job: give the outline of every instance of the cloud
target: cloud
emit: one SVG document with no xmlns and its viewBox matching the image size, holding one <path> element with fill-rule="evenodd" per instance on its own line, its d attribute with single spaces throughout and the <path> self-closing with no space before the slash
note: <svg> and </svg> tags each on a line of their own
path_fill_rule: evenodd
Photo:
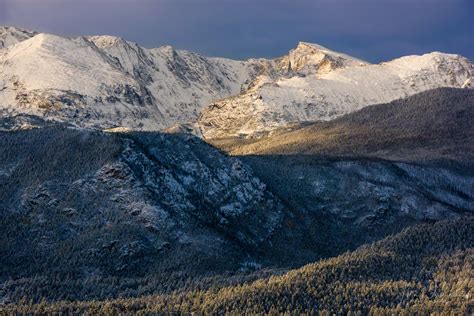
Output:
<svg viewBox="0 0 474 316">
<path fill-rule="evenodd" d="M 464 0 L 356 0 L 156 0 L 7 0 L 4 12 L 8 11 L 7 23 L 57 34 L 71 36 L 87 34 L 106 34 L 117 35 L 150 47 L 167 44 L 209 55 L 216 55 L 237 58 L 260 57 L 274 57 L 285 53 L 300 40 L 315 42 L 372 61 L 394 58 L 404 54 L 418 53 L 431 50 L 454 51 L 473 57 L 472 45 L 463 41 L 453 42 L 453 38 L 472 38 L 474 33 L 471 21 L 474 1 Z"/>
</svg>

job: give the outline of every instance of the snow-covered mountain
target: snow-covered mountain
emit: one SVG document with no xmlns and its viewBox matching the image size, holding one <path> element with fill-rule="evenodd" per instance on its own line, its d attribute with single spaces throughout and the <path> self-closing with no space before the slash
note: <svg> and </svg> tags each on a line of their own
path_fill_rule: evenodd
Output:
<svg viewBox="0 0 474 316">
<path fill-rule="evenodd" d="M 36 35 L 38 33 L 15 27 L 6 27 L 8 26 L 2 27 L 0 25 L 0 49 L 3 49 L 16 44 L 20 42 L 30 38 Z"/>
<path fill-rule="evenodd" d="M 289 55 L 280 59 L 279 66 L 287 70 L 286 74 L 278 76 L 261 75 L 256 78 L 250 88 L 242 94 L 213 103 L 203 111 L 199 121 L 200 127 L 204 137 L 211 138 L 234 136 L 254 136 L 283 127 L 289 123 L 320 120 L 330 120 L 372 104 L 385 103 L 423 91 L 440 87 L 468 87 L 474 74 L 474 68 L 471 62 L 462 56 L 435 52 L 419 56 L 408 56 L 380 64 L 371 64 L 329 50 L 316 44 L 300 43 L 296 49 L 291 51 Z"/>
<path fill-rule="evenodd" d="M 147 49 L 117 37 L 107 36 L 82 37 L 71 39 L 48 34 L 41 34 L 11 27 L 2 27 L 0 31 L 0 117 L 13 117 L 24 114 L 38 116 L 51 120 L 68 122 L 77 126 L 105 129 L 117 127 L 144 130 L 157 130 L 184 123 L 192 123 L 193 128 L 207 138 L 235 136 L 258 136 L 294 122 L 328 120 L 372 104 L 387 102 L 433 88 L 444 87 L 469 87 L 474 72 L 472 63 L 462 56 L 439 53 L 405 57 L 385 63 L 374 65 L 314 44 L 301 43 L 287 55 L 273 60 L 257 59 L 238 61 L 220 58 L 210 58 L 186 51 L 176 50 L 169 46 Z"/>
<path fill-rule="evenodd" d="M 19 29 L 11 28 L 2 28 L 2 38 L 6 44 L 6 49 L 0 50 L 0 110 L 2 115 L 29 114 L 47 117 L 49 119 L 70 122 L 79 126 L 106 128 L 123 126 L 134 129 L 155 130 L 171 126 L 176 123 L 195 120 L 203 106 L 215 100 L 240 93 L 242 84 L 250 82 L 258 71 L 258 61 L 242 62 L 219 58 L 208 58 L 189 52 L 176 50 L 169 46 L 152 49 L 146 49 L 135 44 L 116 37 L 106 36 L 83 37 L 70 39 L 48 34 L 23 33 Z"/>
</svg>

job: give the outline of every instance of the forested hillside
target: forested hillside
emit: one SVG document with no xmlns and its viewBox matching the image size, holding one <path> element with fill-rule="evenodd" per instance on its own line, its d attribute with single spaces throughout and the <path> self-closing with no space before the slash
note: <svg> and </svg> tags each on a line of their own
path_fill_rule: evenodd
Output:
<svg viewBox="0 0 474 316">
<path fill-rule="evenodd" d="M 186 290 L 166 295 L 104 301 L 42 303 L 35 305 L 10 305 L 0 308 L 1 313 L 77 313 L 94 314 L 98 313 L 190 314 L 286 314 L 368 314 L 373 315 L 388 314 L 418 314 L 422 315 L 441 314 L 470 315 L 474 310 L 473 298 L 474 292 L 474 217 L 463 220 L 438 222 L 434 224 L 424 224 L 409 228 L 374 244 L 363 246 L 355 251 L 309 265 L 280 276 L 265 278 L 249 283 L 207 290 Z"/>
<path fill-rule="evenodd" d="M 54 125 L 20 131 L 0 132 L 0 222 L 3 228 L 0 234 L 0 303 L 11 303 L 67 300 L 82 301 L 170 294 L 185 289 L 206 289 L 234 284 L 284 272 L 321 259 L 332 257 L 396 233 L 408 226 L 427 221 L 468 218 L 473 212 L 473 178 L 466 172 L 449 168 L 363 159 L 309 159 L 305 157 L 277 156 L 229 157 L 192 135 L 163 133 L 109 133 Z"/>
<path fill-rule="evenodd" d="M 317 122 L 291 132 L 254 140 L 231 139 L 213 140 L 212 143 L 235 155 L 305 155 L 339 157 L 367 157 L 387 159 L 396 161 L 425 162 L 453 161 L 458 163 L 471 165 L 474 160 L 474 128 L 471 120 L 474 115 L 474 90 L 441 88 L 424 92 L 388 103 L 370 106 L 328 122 Z"/>
</svg>

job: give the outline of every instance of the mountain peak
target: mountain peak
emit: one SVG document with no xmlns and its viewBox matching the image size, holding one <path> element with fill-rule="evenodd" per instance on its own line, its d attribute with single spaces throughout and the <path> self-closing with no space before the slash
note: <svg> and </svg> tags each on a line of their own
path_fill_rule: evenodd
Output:
<svg viewBox="0 0 474 316">
<path fill-rule="evenodd" d="M 97 36 L 90 36 L 86 37 L 86 39 L 94 43 L 98 48 L 103 49 L 108 49 L 114 47 L 132 46 L 136 46 L 136 44 L 128 41 L 120 37 L 107 35 L 99 35 Z"/>
<path fill-rule="evenodd" d="M 314 43 L 307 42 L 301 41 L 297 44 L 296 50 L 301 49 L 309 48 L 322 50 L 331 51 L 333 51 L 321 45 Z"/>
<path fill-rule="evenodd" d="M 397 69 L 405 69 L 405 72 L 420 71 L 434 69 L 449 74 L 449 80 L 453 86 L 458 87 L 462 86 L 466 79 L 471 79 L 474 75 L 474 66 L 467 58 L 460 55 L 444 53 L 435 51 L 433 52 L 421 55 L 411 55 L 398 58 L 382 64 Z"/>
<path fill-rule="evenodd" d="M 24 50 L 39 49 L 43 52 L 47 52 L 53 53 L 57 51 L 65 50 L 74 46 L 78 44 L 74 42 L 74 40 L 56 35 L 47 33 L 37 33 L 31 37 L 19 43 L 12 48 L 12 50 L 23 52 Z M 34 53 L 38 55 L 38 52 Z M 35 56 L 39 58 L 39 55 Z"/>
<path fill-rule="evenodd" d="M 318 75 L 322 75 L 339 68 L 354 67 L 365 65 L 369 63 L 348 55 L 336 52 L 318 44 L 303 42 L 299 42 L 296 48 L 291 50 L 288 55 L 282 58 L 281 63 L 281 67 L 293 73 L 297 73 L 303 75 L 309 75 L 313 74 Z"/>
<path fill-rule="evenodd" d="M 172 55 L 176 54 L 176 50 L 173 46 L 169 45 L 164 45 L 154 49 L 155 50 L 166 55 L 172 56 Z"/>
<path fill-rule="evenodd" d="M 38 33 L 21 28 L 10 26 L 0 26 L 0 49 L 7 48 L 16 44 L 20 42 L 28 39 L 36 35 Z"/>
<path fill-rule="evenodd" d="M 300 41 L 295 49 L 294 49 L 289 52 L 304 54 L 323 54 L 327 56 L 331 56 L 343 58 L 343 59 L 356 61 L 359 63 L 367 64 L 367 62 L 340 52 L 335 51 L 324 46 L 318 44 Z"/>
<path fill-rule="evenodd" d="M 92 49 L 90 45 L 78 39 L 70 39 L 46 33 L 40 33 L 10 48 L 5 56 L 9 63 L 2 69 L 13 78 L 17 78 L 22 84 L 22 94 L 26 98 L 24 104 L 30 105 L 38 103 L 32 99 L 43 100 L 54 91 L 61 94 L 71 90 L 74 95 L 96 95 L 107 86 L 115 86 L 119 83 L 133 85 L 133 82 L 107 62 L 99 51 Z M 35 91 L 44 91 L 41 97 Z"/>
</svg>

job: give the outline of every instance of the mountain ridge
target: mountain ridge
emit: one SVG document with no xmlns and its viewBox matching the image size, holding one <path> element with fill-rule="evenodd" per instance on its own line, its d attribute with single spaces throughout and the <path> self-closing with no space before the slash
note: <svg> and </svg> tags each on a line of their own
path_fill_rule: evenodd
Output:
<svg viewBox="0 0 474 316">
<path fill-rule="evenodd" d="M 232 157 L 225 154 L 195 136 L 179 133 L 135 132 L 111 133 L 50 124 L 44 128 L 0 132 L 0 219 L 2 223 L 0 250 L 0 302 L 39 301 L 44 298 L 49 300 L 122 297 L 172 292 L 191 280 L 223 274 L 239 275 L 258 270 L 287 269 L 332 256 L 395 233 L 408 226 L 427 221 L 463 219 L 473 215 L 472 173 L 443 166 L 403 163 L 382 160 L 342 158 L 326 159 L 294 155 L 282 157 L 272 155 Z"/>
<path fill-rule="evenodd" d="M 446 303 L 460 311 L 465 309 L 465 299 L 472 291 L 468 280 L 473 268 L 465 263 L 471 258 L 474 205 L 473 140 L 474 90 L 469 89 L 474 65 L 462 56 L 435 52 L 419 56 L 409 56 L 374 65 L 316 44 L 301 42 L 282 58 L 239 61 L 205 56 L 167 46 L 149 49 L 117 37 L 104 35 L 71 38 L 0 27 L 0 271 L 0 312 L 87 312 L 210 313 L 311 313 L 317 307 L 324 313 L 414 312 L 418 304 L 427 304 L 433 312 L 444 312 Z"/>
<path fill-rule="evenodd" d="M 168 46 L 154 49 L 145 49 L 134 43 L 111 36 L 81 37 L 70 39 L 48 34 L 40 33 L 3 50 L 0 62 L 2 68 L 0 101 L 4 112 L 15 114 L 33 114 L 86 127 L 106 128 L 120 126 L 138 129 L 158 130 L 172 125 L 178 122 L 186 122 L 197 116 L 197 109 L 208 100 L 224 97 L 231 94 L 240 92 L 241 87 L 239 82 L 247 80 L 251 75 L 240 62 L 223 59 L 211 59 L 185 51 L 177 51 Z M 23 61 L 14 60 L 19 50 L 32 60 L 32 66 L 25 65 Z M 71 109 L 60 97 L 69 98 L 75 94 L 78 98 Z M 49 103 L 58 104 L 58 109 L 41 109 L 41 103 Z M 89 56 L 72 55 L 68 56 L 67 52 L 84 52 L 89 51 Z M 90 72 L 89 78 L 81 78 L 76 75 Z M 16 91 L 17 86 L 22 87 L 22 91 Z M 75 81 L 80 87 L 71 86 Z M 33 66 L 43 67 L 38 69 Z"/>
<path fill-rule="evenodd" d="M 409 97 L 384 104 L 372 105 L 327 122 L 309 123 L 302 127 L 275 135 L 252 140 L 244 140 L 235 138 L 210 140 L 210 143 L 222 148 L 232 155 L 314 155 L 324 157 L 359 157 L 387 159 L 398 161 L 427 163 L 429 161 L 446 160 L 465 165 L 472 165 L 474 144 L 470 141 L 474 135 L 470 121 L 473 115 L 474 91 L 470 89 L 439 88 L 422 92 Z"/>
<path fill-rule="evenodd" d="M 0 50 L 0 116 L 35 115 L 51 120 L 70 123 L 79 127 L 102 129 L 121 127 L 133 130 L 159 130 L 179 124 L 193 124 L 204 138 L 213 138 L 233 136 L 258 137 L 295 122 L 332 119 L 370 104 L 387 102 L 425 90 L 440 87 L 470 87 L 473 65 L 461 56 L 436 52 L 421 56 L 407 56 L 388 62 L 374 65 L 315 44 L 301 42 L 286 55 L 275 59 L 251 59 L 244 61 L 236 61 L 224 58 L 208 57 L 167 46 L 149 49 L 115 36 L 87 36 L 70 39 L 48 34 L 40 34 L 19 29 L 3 27 L 2 38 L 8 38 L 8 46 Z"/>
<path fill-rule="evenodd" d="M 269 77 L 259 78 L 261 83 L 239 95 L 213 103 L 202 112 L 198 123 L 205 138 L 240 137 L 259 137 L 291 123 L 310 121 L 327 121 L 360 109 L 371 104 L 384 103 L 412 95 L 419 92 L 441 87 L 467 87 L 474 73 L 474 67 L 468 59 L 458 55 L 435 52 L 419 56 L 406 56 L 385 63 L 339 68 L 325 74 L 317 75 L 284 77 L 275 79 Z"/>
<path fill-rule="evenodd" d="M 37 32 L 31 31 L 21 28 L 16 27 L 0 26 L 0 49 L 4 49 L 8 47 L 16 44 L 22 41 L 32 37 L 38 34 Z"/>
</svg>

